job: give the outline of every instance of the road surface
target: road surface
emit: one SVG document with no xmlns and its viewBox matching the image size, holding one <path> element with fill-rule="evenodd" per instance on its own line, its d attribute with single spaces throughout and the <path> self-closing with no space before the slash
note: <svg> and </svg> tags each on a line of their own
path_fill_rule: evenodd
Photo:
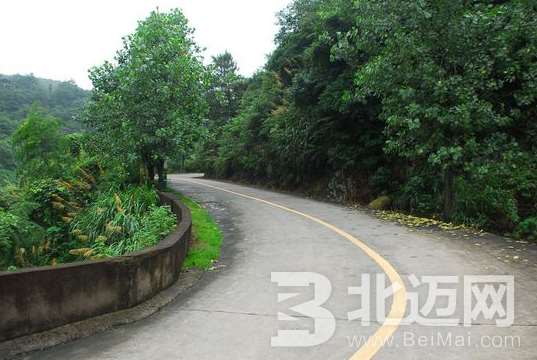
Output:
<svg viewBox="0 0 537 360">
<path fill-rule="evenodd" d="M 187 294 L 145 320 L 27 356 L 31 359 L 344 359 L 356 358 L 398 359 L 537 359 L 537 273 L 535 269 L 535 246 L 502 240 L 456 236 L 434 232 L 413 231 L 401 226 L 376 219 L 366 212 L 346 207 L 251 187 L 184 176 L 171 176 L 170 185 L 207 207 L 224 231 L 224 243 L 221 261 Z M 493 311 L 488 317 L 477 313 L 470 326 L 463 326 L 465 312 L 464 275 L 491 275 L 504 277 L 489 279 L 472 295 L 476 304 L 488 283 L 493 295 L 486 302 Z M 381 306 L 376 301 L 383 297 L 382 290 L 399 279 L 403 286 Z M 278 286 L 277 279 L 312 282 L 319 286 L 315 292 L 313 286 Z M 514 318 L 509 320 L 509 278 L 514 275 Z M 349 313 L 366 308 L 360 319 L 349 321 Z M 361 285 L 369 290 L 370 297 L 355 294 Z M 449 291 L 430 291 L 432 282 Z M 299 305 L 316 298 L 320 305 Z M 495 326 L 497 319 L 511 325 L 506 327 Z M 383 315 L 391 312 L 394 317 L 387 323 Z M 286 330 L 307 331 L 300 333 L 285 333 Z M 369 275 L 371 286 L 365 286 Z"/>
</svg>

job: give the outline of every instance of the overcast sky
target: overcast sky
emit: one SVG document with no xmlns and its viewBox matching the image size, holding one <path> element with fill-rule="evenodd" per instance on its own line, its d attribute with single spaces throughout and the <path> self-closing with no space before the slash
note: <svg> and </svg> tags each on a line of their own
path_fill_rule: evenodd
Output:
<svg viewBox="0 0 537 360">
<path fill-rule="evenodd" d="M 208 60 L 213 55 L 229 50 L 237 61 L 242 74 L 250 75 L 265 63 L 266 55 L 273 50 L 273 38 L 277 30 L 275 13 L 285 7 L 290 1 L 286 0 L 19 0 L 0 0 L 0 74 L 18 73 L 59 80 L 75 80 L 80 86 L 89 89 L 91 85 L 87 76 L 87 70 L 92 66 L 100 64 L 105 60 L 112 60 L 116 50 L 121 47 L 121 37 L 134 31 L 138 20 L 144 19 L 157 6 L 162 10 L 179 7 L 196 30 L 196 39 L 199 45 L 207 49 L 205 56 Z"/>
</svg>

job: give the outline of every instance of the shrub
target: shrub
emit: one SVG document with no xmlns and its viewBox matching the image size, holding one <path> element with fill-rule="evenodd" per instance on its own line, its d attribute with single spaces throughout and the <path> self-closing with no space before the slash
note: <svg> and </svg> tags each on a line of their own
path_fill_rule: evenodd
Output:
<svg viewBox="0 0 537 360">
<path fill-rule="evenodd" d="M 478 225 L 490 229 L 502 231 L 513 231 L 521 219 L 535 217 L 537 213 L 537 164 L 534 157 L 527 153 L 522 152 L 516 144 L 505 144 L 495 162 L 475 162 L 468 166 L 468 175 L 457 180 L 456 185 L 458 197 L 455 217 L 456 221 Z"/>
<path fill-rule="evenodd" d="M 440 212 L 439 195 L 439 181 L 431 178 L 430 176 L 424 174 L 410 177 L 402 186 L 400 190 L 397 193 L 394 203 L 395 207 L 414 213 L 422 215 L 438 214 Z"/>
<path fill-rule="evenodd" d="M 515 231 L 515 236 L 519 238 L 526 238 L 532 240 L 537 240 L 537 217 L 532 217 L 526 219 L 520 223 Z"/>
<path fill-rule="evenodd" d="M 47 244 L 42 242 L 45 234 L 42 228 L 24 218 L 8 212 L 0 208 L 0 269 L 7 268 L 11 266 L 22 267 L 38 264 L 43 264 L 47 262 L 42 253 L 46 250 Z"/>
<path fill-rule="evenodd" d="M 116 254 L 119 255 L 125 253 L 138 251 L 139 250 L 156 245 L 160 240 L 171 232 L 176 227 L 176 218 L 169 207 L 165 206 L 153 206 L 145 216 L 140 219 L 141 226 L 139 231 L 138 231 L 130 238 L 126 242 L 124 249 Z"/>
<path fill-rule="evenodd" d="M 168 208 L 158 206 L 158 198 L 154 189 L 147 187 L 130 187 L 122 191 L 111 190 L 102 194 L 86 209 L 74 219 L 71 228 L 72 237 L 76 240 L 79 248 L 71 251 L 72 255 L 86 257 L 118 256 L 156 244 L 161 238 L 172 230 L 175 224 L 175 217 Z M 76 251 L 81 249 L 93 249 L 82 252 Z"/>
</svg>

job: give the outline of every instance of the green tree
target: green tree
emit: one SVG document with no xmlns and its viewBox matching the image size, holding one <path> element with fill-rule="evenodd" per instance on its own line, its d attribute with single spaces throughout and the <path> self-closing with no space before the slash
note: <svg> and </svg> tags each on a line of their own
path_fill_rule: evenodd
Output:
<svg viewBox="0 0 537 360">
<path fill-rule="evenodd" d="M 236 116 L 239 109 L 241 97 L 244 90 L 244 80 L 238 73 L 238 67 L 231 54 L 227 51 L 212 58 L 212 63 L 207 67 L 210 74 L 210 83 L 207 96 L 209 104 L 209 109 L 208 118 L 212 126 L 220 126 L 228 122 L 232 117 Z"/>
<path fill-rule="evenodd" d="M 201 122 L 206 112 L 206 104 L 203 96 L 206 84 L 205 73 L 199 54 L 199 49 L 192 37 L 193 32 L 183 14 L 177 9 L 168 13 L 152 12 L 150 16 L 139 24 L 136 32 L 125 38 L 123 47 L 116 55 L 117 66 L 107 63 L 90 71 L 90 77 L 94 85 L 94 89 L 89 107 L 89 121 L 99 136 L 108 138 L 108 146 L 116 147 L 127 153 L 128 159 L 141 161 L 150 181 L 152 181 L 156 170 L 162 183 L 165 178 L 165 161 L 176 152 L 189 148 L 198 135 Z"/>
<path fill-rule="evenodd" d="M 222 129 L 222 134 L 209 140 L 213 156 L 200 157 L 212 168 L 207 174 L 266 182 L 280 186 L 308 189 L 337 199 L 369 201 L 379 195 L 391 195 L 394 207 L 427 215 L 444 213 L 444 218 L 510 232 L 520 223 L 524 228 L 517 233 L 527 233 L 537 213 L 537 125 L 535 121 L 537 98 L 537 32 L 537 9 L 535 3 L 523 0 L 504 1 L 464 0 L 443 1 L 359 0 L 295 0 L 278 15 L 280 30 L 276 36 L 276 46 L 264 69 L 250 79 L 238 113 Z"/>
<path fill-rule="evenodd" d="M 35 105 L 30 111 L 27 117 L 12 136 L 12 141 L 16 162 L 17 160 L 17 172 L 23 182 L 41 178 L 58 176 L 61 174 L 65 164 L 65 140 L 60 129 L 60 124 L 59 120 L 47 114 Z"/>
<path fill-rule="evenodd" d="M 208 65 L 207 70 L 209 77 L 209 84 L 206 95 L 208 106 L 207 120 L 204 125 L 201 141 L 197 143 L 191 154 L 188 155 L 190 167 L 196 167 L 196 170 L 202 171 L 209 175 L 215 175 L 215 163 L 217 156 L 218 146 L 224 126 L 234 117 L 238 114 L 242 96 L 246 88 L 247 84 L 245 80 L 238 72 L 238 67 L 231 54 L 227 51 L 212 58 L 212 63 Z M 179 170 L 183 170 L 183 166 L 176 166 Z"/>
</svg>

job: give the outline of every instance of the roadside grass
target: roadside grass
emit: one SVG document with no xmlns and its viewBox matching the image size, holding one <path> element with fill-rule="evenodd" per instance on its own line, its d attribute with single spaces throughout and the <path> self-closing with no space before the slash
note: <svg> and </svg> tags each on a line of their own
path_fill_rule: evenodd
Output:
<svg viewBox="0 0 537 360">
<path fill-rule="evenodd" d="M 190 209 L 192 216 L 192 240 L 193 240 L 183 266 L 186 270 L 194 268 L 204 270 L 210 269 L 213 264 L 220 256 L 220 252 L 223 238 L 222 233 L 214 220 L 210 215 L 207 210 L 191 199 L 185 196 L 181 193 L 173 189 L 168 188 L 167 191 L 171 192 L 177 195 L 182 202 Z"/>
</svg>

